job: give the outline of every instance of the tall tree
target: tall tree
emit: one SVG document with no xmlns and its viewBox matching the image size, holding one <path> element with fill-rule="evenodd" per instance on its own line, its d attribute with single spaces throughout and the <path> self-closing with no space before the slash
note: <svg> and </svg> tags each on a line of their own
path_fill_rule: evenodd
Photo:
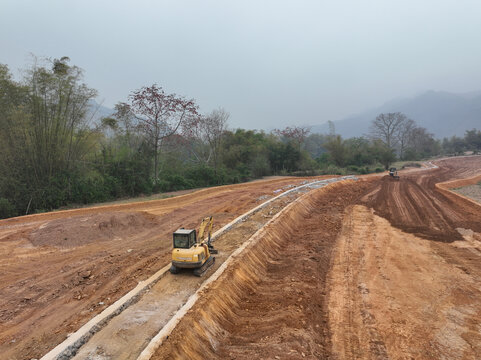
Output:
<svg viewBox="0 0 481 360">
<path fill-rule="evenodd" d="M 301 151 L 301 148 L 306 138 L 310 132 L 310 128 L 301 126 L 294 126 L 292 127 L 287 127 L 282 130 L 276 129 L 272 132 L 280 137 L 285 139 L 288 141 L 293 141 L 296 146 L 298 151 Z"/>
<path fill-rule="evenodd" d="M 15 207 L 20 208 L 24 206 L 18 198 L 22 197 L 23 189 L 28 183 L 25 179 L 27 159 L 25 157 L 25 147 L 27 143 L 25 139 L 25 125 L 28 119 L 28 88 L 14 81 L 7 66 L 0 64 L 0 163 L 0 218 L 17 215 Z"/>
<path fill-rule="evenodd" d="M 328 141 L 324 144 L 325 148 L 329 151 L 330 155 L 337 166 L 341 167 L 344 166 L 346 158 L 346 148 L 345 143 L 340 135 L 336 135 L 334 136 L 330 136 Z"/>
<path fill-rule="evenodd" d="M 405 119 L 401 124 L 398 131 L 397 135 L 397 139 L 399 150 L 399 158 L 402 159 L 404 158 L 404 153 L 407 147 L 414 131 L 416 127 L 416 124 L 414 120 L 410 119 Z"/>
<path fill-rule="evenodd" d="M 404 125 L 407 121 L 407 117 L 403 114 L 399 112 L 393 113 L 381 113 L 372 121 L 370 129 L 370 133 L 371 137 L 375 140 L 380 140 L 390 149 L 394 150 L 398 144 L 399 138 L 399 134 Z"/>
<path fill-rule="evenodd" d="M 227 129 L 227 121 L 230 116 L 228 112 L 221 108 L 214 110 L 206 116 L 200 119 L 198 128 L 201 138 L 209 144 L 210 153 L 212 156 L 215 174 L 217 175 L 218 166 L 220 153 L 222 136 Z"/>
<path fill-rule="evenodd" d="M 206 164 L 212 164 L 214 169 L 214 174 L 216 178 L 219 164 L 222 138 L 227 128 L 227 121 L 230 115 L 222 107 L 213 111 L 209 114 L 205 116 L 200 116 L 184 123 L 183 130 L 183 138 L 184 146 L 189 149 L 196 162 Z"/>
<path fill-rule="evenodd" d="M 83 74 L 80 68 L 68 65 L 69 57 L 53 60 L 51 69 L 39 66 L 34 66 L 29 73 L 27 80 L 30 89 L 31 127 L 27 130 L 33 146 L 29 150 L 30 159 L 37 179 L 47 179 L 62 170 L 71 169 L 72 163 L 82 158 L 88 151 L 86 145 L 90 132 L 88 126 L 87 117 L 90 106 L 89 102 L 97 95 L 96 91 L 86 86 L 82 81 Z"/>
<path fill-rule="evenodd" d="M 130 156 L 139 149 L 142 141 L 143 141 L 140 137 L 137 119 L 134 116 L 129 105 L 125 103 L 121 102 L 114 106 L 115 112 L 112 118 L 104 118 L 103 120 L 104 124 L 114 130 L 116 134 L 121 136 L 126 147 L 129 156 Z"/>
<path fill-rule="evenodd" d="M 383 167 L 387 170 L 390 166 L 393 161 L 395 161 L 396 157 L 393 149 L 387 147 L 385 143 L 380 140 L 374 140 L 372 144 L 373 149 L 372 150 L 373 154 L 377 161 L 378 161 L 385 166 Z"/>
<path fill-rule="evenodd" d="M 155 84 L 151 86 L 145 87 L 133 92 L 129 97 L 130 103 L 129 110 L 137 120 L 140 128 L 146 137 L 153 150 L 154 156 L 154 181 L 157 182 L 159 173 L 158 169 L 161 150 L 163 141 L 175 134 L 186 119 L 199 116 L 198 108 L 193 99 L 186 99 L 175 94 L 168 94 L 160 87 Z"/>
<path fill-rule="evenodd" d="M 417 127 L 412 130 L 409 139 L 407 152 L 408 150 L 411 154 L 411 158 L 412 157 L 419 159 L 430 156 L 435 155 L 439 152 L 440 145 L 434 138 L 433 134 L 429 133 L 426 128 Z"/>
<path fill-rule="evenodd" d="M 75 66 L 70 66 L 68 57 L 37 62 L 26 72 L 24 84 L 21 88 L 23 93 L 21 103 L 12 102 L 12 94 L 10 90 L 10 103 L 13 109 L 2 121 L 3 140 L 8 144 L 9 151 L 4 153 L 4 158 L 8 167 L 8 174 L 17 181 L 13 197 L 18 210 L 23 208 L 23 212 L 28 212 L 31 204 L 37 207 L 48 208 L 58 206 L 60 198 L 65 198 L 71 191 L 71 181 L 74 176 L 74 171 L 95 144 L 94 133 L 88 126 L 88 112 L 90 108 L 90 102 L 96 95 L 96 91 L 87 87 L 82 81 L 82 70 Z"/>
<path fill-rule="evenodd" d="M 481 151 L 481 131 L 474 129 L 470 130 L 465 131 L 465 141 L 470 150 L 472 150 L 476 153 L 480 151 Z"/>
<path fill-rule="evenodd" d="M 308 135 L 304 142 L 304 148 L 309 154 L 314 159 L 319 157 L 322 153 L 326 152 L 324 145 L 328 140 L 330 136 L 322 134 L 316 133 L 315 133 Z"/>
</svg>

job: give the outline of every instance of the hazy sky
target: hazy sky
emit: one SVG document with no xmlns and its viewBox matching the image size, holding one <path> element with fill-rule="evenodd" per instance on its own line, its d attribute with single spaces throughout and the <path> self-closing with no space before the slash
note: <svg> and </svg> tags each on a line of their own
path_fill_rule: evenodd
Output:
<svg viewBox="0 0 481 360">
<path fill-rule="evenodd" d="M 204 113 L 221 106 L 231 113 L 230 127 L 266 129 L 296 124 L 301 125 L 317 124 L 339 119 L 382 103 L 395 97 L 411 96 L 428 89 L 465 92 L 481 89 L 481 0 L 397 0 L 239 1 L 85 0 L 80 1 L 52 0 L 0 0 L 0 62 L 8 65 L 14 74 L 30 62 L 29 53 L 54 58 L 69 56 L 72 63 L 84 69 L 86 83 L 99 91 L 99 101 L 110 107 L 120 101 L 124 101 L 132 90 L 156 83 L 168 91 L 195 98 Z"/>
</svg>

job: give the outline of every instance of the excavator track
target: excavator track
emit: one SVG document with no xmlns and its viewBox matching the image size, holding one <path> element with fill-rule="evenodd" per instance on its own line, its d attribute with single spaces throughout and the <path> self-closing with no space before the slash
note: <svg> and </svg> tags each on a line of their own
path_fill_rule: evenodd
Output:
<svg viewBox="0 0 481 360">
<path fill-rule="evenodd" d="M 194 275 L 199 277 L 203 275 L 207 270 L 207 269 L 215 263 L 215 257 L 212 256 L 211 255 L 201 267 L 195 269 L 193 272 Z"/>
</svg>

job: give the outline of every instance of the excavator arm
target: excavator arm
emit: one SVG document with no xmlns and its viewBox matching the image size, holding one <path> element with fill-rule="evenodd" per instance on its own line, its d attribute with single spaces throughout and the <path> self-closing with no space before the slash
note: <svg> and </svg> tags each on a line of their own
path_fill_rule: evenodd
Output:
<svg viewBox="0 0 481 360">
<path fill-rule="evenodd" d="M 198 242 L 200 243 L 204 242 L 204 238 L 207 230 L 208 242 L 210 242 L 212 232 L 213 222 L 213 218 L 211 215 L 210 217 L 206 217 L 202 219 L 201 226 L 200 224 L 198 235 Z"/>
<path fill-rule="evenodd" d="M 211 215 L 210 217 L 206 217 L 203 219 L 199 229 L 199 233 L 198 240 L 199 238 L 199 243 L 204 244 L 206 244 L 211 254 L 217 254 L 218 252 L 213 246 L 211 243 L 211 239 L 213 224 L 213 218 Z M 207 232 L 207 242 L 205 239 L 205 235 Z"/>
</svg>

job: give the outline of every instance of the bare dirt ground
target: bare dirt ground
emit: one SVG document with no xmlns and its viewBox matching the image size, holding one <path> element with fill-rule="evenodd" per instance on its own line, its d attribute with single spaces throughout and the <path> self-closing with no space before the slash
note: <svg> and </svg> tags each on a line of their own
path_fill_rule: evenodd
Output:
<svg viewBox="0 0 481 360">
<path fill-rule="evenodd" d="M 265 228 L 262 242 L 246 250 L 245 255 L 229 268 L 216 285 L 201 296 L 200 300 L 158 350 L 153 359 L 307 359 L 327 358 L 330 353 L 330 338 L 327 326 L 326 277 L 335 240 L 341 226 L 345 204 L 357 201 L 371 184 L 349 181 L 343 185 L 335 184 L 312 192 L 316 195 L 305 197 L 303 201 L 285 213 L 274 223 Z"/>
<path fill-rule="evenodd" d="M 450 244 L 429 241 L 392 227 L 387 220 L 375 215 L 372 209 L 357 205 L 347 210 L 337 252 L 330 278 L 329 323 L 332 334 L 332 353 L 339 359 L 412 359 L 477 359 L 481 354 L 481 335 L 478 327 L 481 322 L 481 289 L 479 283 L 481 272 L 481 237 L 477 234 L 477 239 L 470 244 L 460 241 L 462 247 L 457 246 L 458 241 Z"/>
<path fill-rule="evenodd" d="M 299 195 L 298 193 L 292 193 L 274 201 L 243 221 L 233 226 L 233 228 L 215 239 L 215 247 L 219 252 L 216 256 L 215 264 L 201 278 L 192 276 L 192 271 L 184 271 L 176 275 L 168 273 L 155 284 L 149 290 L 141 299 L 113 319 L 84 345 L 73 359 L 113 359 L 120 360 L 135 359 L 147 345 L 150 340 L 170 319 L 176 312 L 212 273 L 221 266 L 231 253 L 239 247 L 271 218 Z"/>
<path fill-rule="evenodd" d="M 450 187 L 435 184 L 455 179 L 471 178 L 481 172 L 481 156 L 437 161 L 439 168 L 421 171 L 401 172 L 399 181 L 387 177 L 369 177 L 364 181 L 335 185 L 307 194 L 302 206 L 290 210 L 266 231 L 259 245 L 250 249 L 214 286 L 208 289 L 157 351 L 153 359 L 248 359 L 252 358 L 271 359 L 480 359 L 481 353 L 481 206 L 445 190 Z"/>
<path fill-rule="evenodd" d="M 481 175 L 480 156 L 435 161 L 439 168 L 401 171 L 399 182 L 387 176 L 368 176 L 360 181 L 347 181 L 310 192 L 264 229 L 261 241 L 250 248 L 206 291 L 156 352 L 154 359 L 244 359 L 253 358 L 276 359 L 476 359 L 481 358 L 481 206 L 448 190 Z M 218 227 L 296 182 L 291 179 L 274 179 L 249 184 L 203 190 L 171 199 L 43 214 L 0 222 L 0 353 L 8 359 L 28 359 L 45 353 L 101 310 L 170 261 L 171 232 L 180 226 L 196 227 L 204 215 L 214 215 Z M 96 358 L 116 358 L 100 352 Z"/>
<path fill-rule="evenodd" d="M 479 216 L 479 206 L 465 201 L 452 193 L 435 185 L 438 183 L 459 178 L 468 178 L 481 172 L 481 157 L 464 158 L 448 160 L 442 160 L 438 162 L 439 168 L 402 175 L 401 180 L 397 181 L 387 175 L 375 182 L 372 190 L 363 197 L 362 203 L 375 210 L 376 214 L 389 220 L 392 225 L 406 232 L 410 232 L 422 237 L 438 241 L 450 242 L 463 239 L 456 229 L 457 227 L 470 228 L 476 231 L 481 231 L 481 224 Z"/>
<path fill-rule="evenodd" d="M 0 354 L 7 359 L 24 359 L 37 358 L 62 341 L 72 332 L 135 286 L 139 280 L 143 280 L 170 262 L 171 242 L 171 233 L 181 226 L 192 228 L 197 227 L 203 216 L 213 215 L 215 220 L 215 230 L 241 214 L 294 185 L 307 180 L 302 178 L 279 178 L 245 184 L 225 186 L 201 190 L 190 194 L 167 199 L 136 203 L 120 204 L 55 212 L 10 219 L 0 221 Z"/>
</svg>

